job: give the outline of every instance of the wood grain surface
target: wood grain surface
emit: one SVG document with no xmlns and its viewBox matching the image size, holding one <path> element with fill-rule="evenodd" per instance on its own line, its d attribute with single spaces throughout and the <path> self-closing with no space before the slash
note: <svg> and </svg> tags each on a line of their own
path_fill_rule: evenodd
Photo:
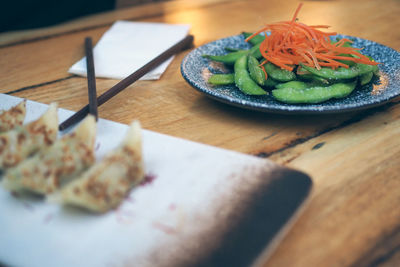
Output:
<svg viewBox="0 0 400 267">
<path fill-rule="evenodd" d="M 184 81 L 180 73 L 180 62 L 189 51 L 184 51 L 177 56 L 159 81 L 138 81 L 99 108 L 99 117 L 126 123 L 138 118 L 146 129 L 270 159 L 280 164 L 305 171 L 313 178 L 315 186 L 309 206 L 265 266 L 400 266 L 400 114 L 400 98 L 396 99 L 385 105 L 368 110 L 335 115 L 321 115 L 309 116 L 269 114 L 244 110 L 216 102 L 199 93 Z M 77 110 L 88 103 L 86 79 L 67 73 L 68 68 L 84 55 L 83 41 L 86 36 L 92 36 L 94 45 L 116 19 L 139 21 L 191 24 L 191 32 L 195 37 L 195 47 L 214 40 L 236 34 L 244 30 L 254 31 L 266 23 L 290 19 L 299 2 L 294 0 L 283 1 L 275 0 L 233 1 L 221 0 L 172 1 L 133 7 L 79 19 L 48 28 L 0 34 L 0 92 L 14 95 L 45 103 L 57 101 L 62 108 Z M 333 31 L 372 40 L 400 51 L 400 0 L 361 0 L 349 1 L 341 0 L 327 1 L 305 1 L 299 17 L 302 22 L 310 24 L 329 24 Z M 119 81 L 109 79 L 97 79 L 97 89 L 99 95 Z"/>
</svg>

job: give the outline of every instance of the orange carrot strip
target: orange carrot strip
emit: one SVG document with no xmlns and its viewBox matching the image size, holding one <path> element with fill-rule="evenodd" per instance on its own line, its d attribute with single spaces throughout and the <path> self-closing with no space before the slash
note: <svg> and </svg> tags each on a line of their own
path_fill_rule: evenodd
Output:
<svg viewBox="0 0 400 267">
<path fill-rule="evenodd" d="M 335 43 L 331 43 L 330 36 L 337 34 L 334 32 L 324 32 L 319 29 L 328 29 L 329 25 L 307 25 L 297 21 L 297 17 L 303 4 L 301 2 L 296 9 L 291 21 L 282 21 L 266 25 L 247 38 L 246 41 L 265 31 L 265 39 L 260 45 L 260 52 L 264 59 L 259 66 L 264 66 L 268 61 L 283 69 L 289 70 L 293 70 L 294 65 L 302 64 L 319 69 L 323 66 L 327 66 L 335 69 L 339 67 L 343 67 L 348 68 L 348 65 L 337 60 L 350 60 L 355 62 L 373 65 L 380 64 L 372 61 L 367 57 L 357 51 L 362 50 L 358 48 L 343 46 L 348 42 L 353 42 L 345 37 Z"/>
<path fill-rule="evenodd" d="M 266 73 L 265 67 L 266 66 L 262 65 L 260 66 L 265 75 L 265 80 L 267 80 L 268 76 L 267 71 Z"/>
</svg>

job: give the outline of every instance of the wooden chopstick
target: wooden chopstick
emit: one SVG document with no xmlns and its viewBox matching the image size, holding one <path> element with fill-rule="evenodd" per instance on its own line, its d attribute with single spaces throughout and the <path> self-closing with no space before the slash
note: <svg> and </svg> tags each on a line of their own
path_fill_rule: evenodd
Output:
<svg viewBox="0 0 400 267">
<path fill-rule="evenodd" d="M 175 54 L 180 51 L 191 46 L 193 42 L 194 37 L 191 35 L 189 35 L 165 51 L 136 71 L 124 79 L 102 94 L 97 98 L 98 106 L 102 105 L 111 98 L 139 79 L 147 73 L 152 70 L 156 67 Z M 69 127 L 83 119 L 87 115 L 89 111 L 89 105 L 86 105 L 81 109 L 62 123 L 60 124 L 59 129 L 61 131 Z"/>
<path fill-rule="evenodd" d="M 85 40 L 85 52 L 86 56 L 87 76 L 88 89 L 89 107 L 89 114 L 91 114 L 95 117 L 97 122 L 98 116 L 98 109 L 96 85 L 95 71 L 93 55 L 92 40 L 90 37 L 86 37 Z"/>
</svg>

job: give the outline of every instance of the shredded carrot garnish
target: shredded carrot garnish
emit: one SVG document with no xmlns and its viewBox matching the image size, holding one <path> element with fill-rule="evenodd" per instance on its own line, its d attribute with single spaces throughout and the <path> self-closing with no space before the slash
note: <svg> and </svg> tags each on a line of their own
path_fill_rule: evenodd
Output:
<svg viewBox="0 0 400 267">
<path fill-rule="evenodd" d="M 268 77 L 268 75 L 266 71 L 264 66 L 262 64 L 261 68 L 265 75 L 265 81 Z"/>
<path fill-rule="evenodd" d="M 319 69 L 323 66 L 335 69 L 339 67 L 349 68 L 349 66 L 337 60 L 346 60 L 371 65 L 376 65 L 380 63 L 371 60 L 357 51 L 361 49 L 345 45 L 352 42 L 351 40 L 344 38 L 336 42 L 332 43 L 329 37 L 337 34 L 334 32 L 324 32 L 319 29 L 326 29 L 331 26 L 325 25 L 315 25 L 309 26 L 297 21 L 297 17 L 303 3 L 300 3 L 290 21 L 285 21 L 269 24 L 257 31 L 246 39 L 246 41 L 263 32 L 266 38 L 260 45 L 260 51 L 264 59 L 260 65 L 270 62 L 283 69 L 292 71 L 295 65 L 301 64 Z"/>
</svg>

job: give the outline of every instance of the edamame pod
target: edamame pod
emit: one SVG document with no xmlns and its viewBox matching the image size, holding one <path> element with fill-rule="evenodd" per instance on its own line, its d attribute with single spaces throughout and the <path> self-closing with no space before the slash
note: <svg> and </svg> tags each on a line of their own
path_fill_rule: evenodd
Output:
<svg viewBox="0 0 400 267">
<path fill-rule="evenodd" d="M 310 73 L 306 74 L 297 74 L 299 75 L 297 77 L 301 80 L 305 81 L 318 83 L 322 85 L 328 85 L 329 83 L 329 81 L 327 79 L 314 75 Z"/>
<path fill-rule="evenodd" d="M 236 61 L 238 59 L 244 55 L 245 55 L 249 52 L 246 50 L 240 50 L 238 51 L 229 53 L 225 55 L 202 55 L 202 57 L 216 61 L 224 63 L 229 65 L 233 65 Z"/>
<path fill-rule="evenodd" d="M 263 95 L 267 94 L 267 92 L 257 85 L 257 83 L 253 81 L 247 69 L 247 61 L 248 56 L 244 55 L 236 61 L 234 65 L 235 77 L 235 83 L 238 88 L 244 93 L 250 95 Z"/>
<path fill-rule="evenodd" d="M 235 77 L 233 73 L 229 73 L 231 74 L 214 74 L 208 79 L 208 83 L 215 85 L 230 85 L 235 83 Z"/>
<path fill-rule="evenodd" d="M 228 47 L 225 47 L 224 49 L 229 52 L 235 52 L 240 51 L 240 49 Z"/>
<path fill-rule="evenodd" d="M 269 77 L 273 78 L 273 79 L 281 82 L 285 82 L 290 81 L 295 79 L 296 77 L 295 73 L 284 69 L 282 69 L 276 66 L 270 62 L 269 62 L 265 64 L 265 69 Z"/>
<path fill-rule="evenodd" d="M 282 89 L 289 88 L 299 90 L 304 90 L 308 88 L 315 87 L 326 87 L 326 85 L 322 85 L 318 82 L 306 82 L 295 80 L 296 81 L 291 81 L 284 83 L 277 84 L 275 87 L 277 89 Z"/>
<path fill-rule="evenodd" d="M 254 36 L 252 39 L 251 38 L 248 42 L 253 45 L 255 45 L 260 44 L 263 40 L 264 42 L 265 36 L 259 35 Z M 252 35 L 253 34 L 248 32 L 244 32 L 242 33 L 245 39 Z"/>
<path fill-rule="evenodd" d="M 272 91 L 272 95 L 279 101 L 286 103 L 292 104 L 305 103 L 319 103 L 328 100 L 332 98 L 341 98 L 345 97 L 351 93 L 354 89 L 356 85 L 356 81 L 349 83 L 338 83 L 325 87 L 319 86 L 302 89 L 296 88 L 286 88 L 276 89 Z"/>
<path fill-rule="evenodd" d="M 308 82 L 313 82 L 318 83 L 322 85 L 328 85 L 329 83 L 330 82 L 326 79 L 312 74 L 300 66 L 297 69 L 297 76 L 300 80 Z"/>
<path fill-rule="evenodd" d="M 249 50 L 249 54 L 253 56 L 258 59 L 263 57 L 262 56 L 262 55 L 260 51 L 260 44 L 258 44 L 254 46 Z"/>
<path fill-rule="evenodd" d="M 369 83 L 372 79 L 374 74 L 374 72 L 370 72 L 365 74 L 364 74 L 360 76 L 360 85 L 364 85 Z"/>
<path fill-rule="evenodd" d="M 376 66 L 358 63 L 354 66 L 352 66 L 348 68 L 338 67 L 340 68 L 335 69 L 324 67 L 322 67 L 319 71 L 318 69 L 307 66 L 301 64 L 304 69 L 317 76 L 331 80 L 338 80 L 351 79 L 361 75 L 365 74 L 374 70 Z"/>
<path fill-rule="evenodd" d="M 378 65 L 373 65 L 373 67 L 372 71 L 374 75 L 379 75 L 379 70 Z M 368 57 L 371 61 L 375 62 L 375 61 L 372 57 L 367 55 L 366 57 Z"/>
<path fill-rule="evenodd" d="M 258 58 L 262 57 L 261 53 L 259 50 L 259 44 L 257 45 L 252 47 L 251 49 L 247 50 L 241 50 L 233 52 L 223 55 L 202 55 L 203 58 L 207 58 L 216 61 L 224 63 L 228 65 L 232 65 L 235 64 L 236 60 L 237 60 L 244 55 L 250 54 L 257 58 Z"/>
<path fill-rule="evenodd" d="M 337 61 L 345 64 L 349 66 L 350 67 L 355 66 L 357 63 L 353 61 L 349 60 L 337 60 Z M 339 56 L 349 57 L 353 57 L 352 56 L 351 54 L 339 54 Z"/>
<path fill-rule="evenodd" d="M 275 86 L 279 84 L 279 83 L 280 82 L 276 81 L 270 77 L 266 77 L 268 78 L 265 81 L 264 86 L 270 88 L 274 88 Z"/>
<path fill-rule="evenodd" d="M 291 82 L 281 83 L 276 85 L 276 89 L 292 88 L 293 89 L 299 90 L 303 90 L 307 88 L 311 87 L 309 83 L 307 83 L 300 81 L 289 81 Z"/>
<path fill-rule="evenodd" d="M 265 84 L 266 79 L 265 74 L 261 67 L 259 66 L 259 62 L 254 56 L 250 55 L 248 57 L 248 68 L 250 76 L 256 83 L 262 86 L 266 85 Z"/>
</svg>

